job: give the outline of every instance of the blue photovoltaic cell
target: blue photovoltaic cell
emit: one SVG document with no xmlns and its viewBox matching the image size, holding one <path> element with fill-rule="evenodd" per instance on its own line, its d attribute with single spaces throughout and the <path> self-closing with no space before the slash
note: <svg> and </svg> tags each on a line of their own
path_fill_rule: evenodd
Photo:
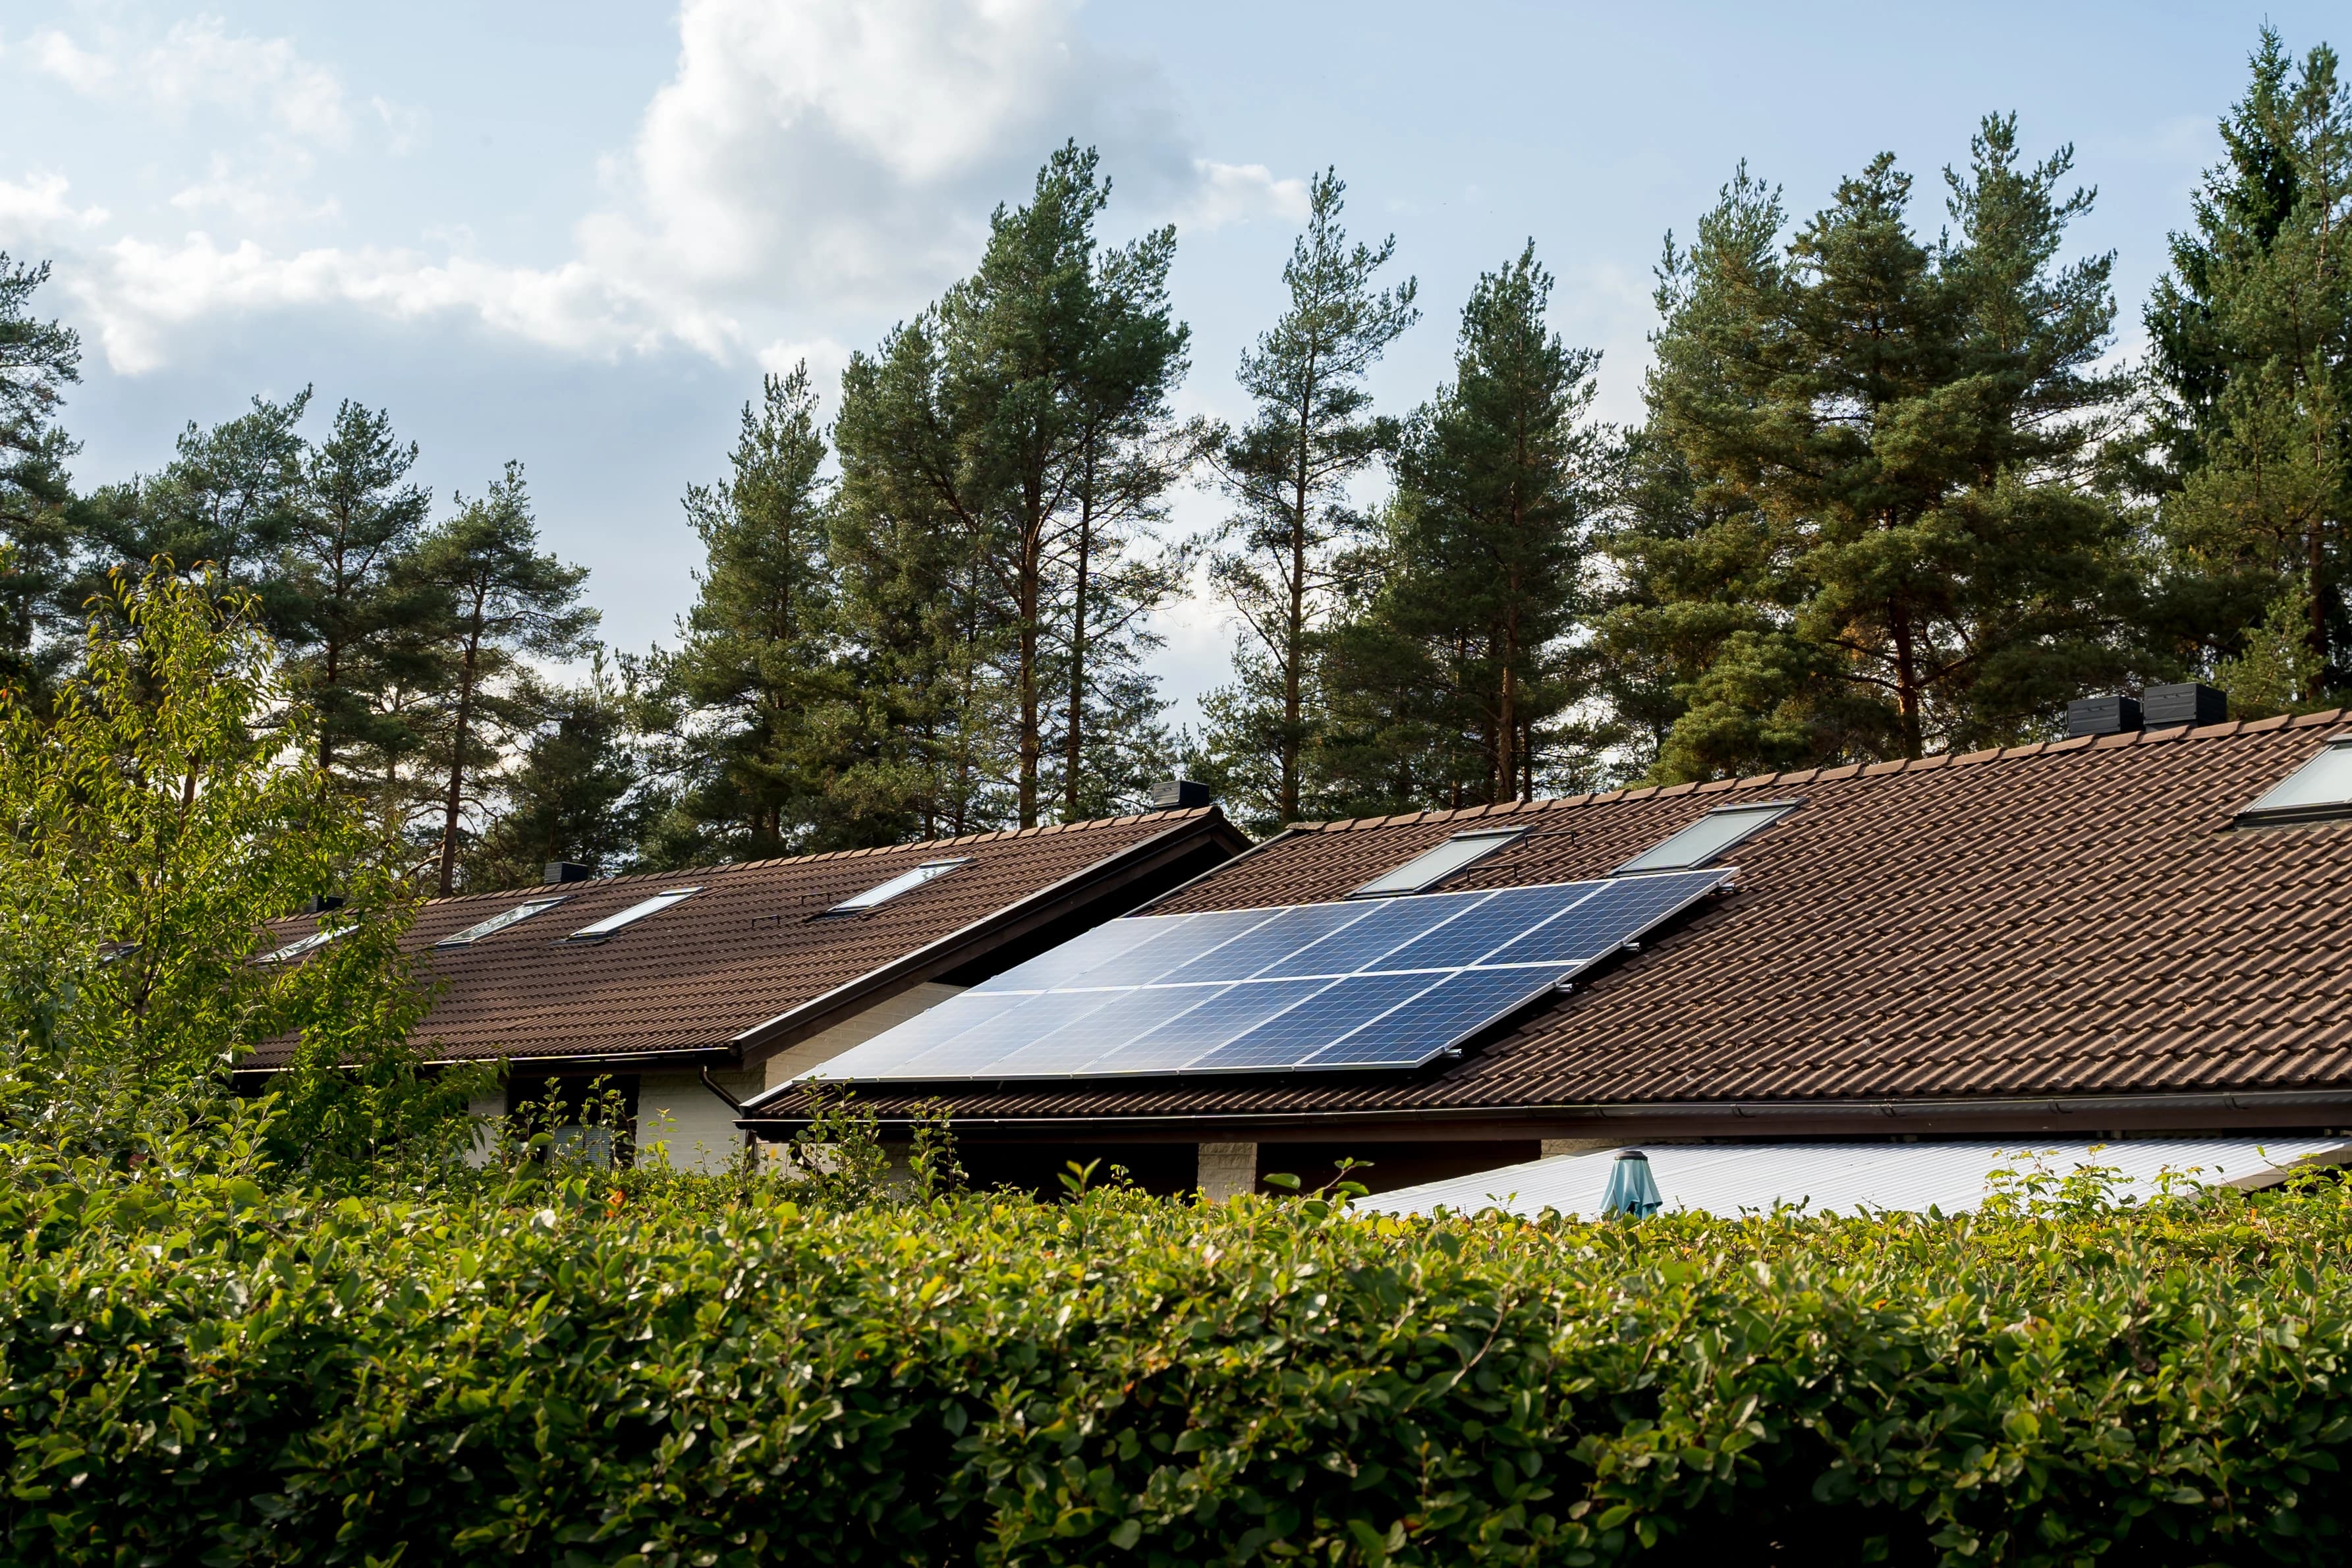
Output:
<svg viewBox="0 0 2352 1568">
<path fill-rule="evenodd" d="M 1313 980 L 1240 983 L 1225 988 L 1211 999 L 1120 1045 L 1088 1065 L 1089 1072 L 1149 1073 L 1173 1071 L 1321 989 L 1328 982 Z M 1186 989 L 1162 994 L 1190 994 Z"/>
<path fill-rule="evenodd" d="M 1357 903 L 1312 905 L 1282 910 L 1262 924 L 1218 948 L 1166 973 L 1164 980 L 1171 983 L 1245 979 L 1314 942 L 1374 913 L 1374 907 Z"/>
<path fill-rule="evenodd" d="M 1276 910 L 1261 910 L 1209 912 L 1181 917 L 1182 925 L 1172 924 L 1158 938 L 1078 973 L 1065 984 L 1074 987 L 1129 986 L 1149 984 L 1165 977 L 1175 968 L 1199 957 L 1273 918 Z"/>
<path fill-rule="evenodd" d="M 1092 1014 L 1123 993 L 1099 992 L 1052 992 L 1029 995 L 1021 1005 L 979 1022 L 922 1055 L 907 1060 L 901 1071 L 906 1076 L 966 1077 L 992 1066 L 1031 1041 Z"/>
<path fill-rule="evenodd" d="M 1003 1058 L 995 1068 L 1009 1077 L 1073 1075 L 1105 1055 L 1106 1050 L 1166 1022 L 1186 1009 L 1216 997 L 1223 988 L 1218 984 L 1193 987 L 1138 989 L 1087 994 L 1103 999 L 1104 1006 L 1035 1037 Z"/>
<path fill-rule="evenodd" d="M 1657 921 L 1726 879 L 1726 870 L 1710 868 L 1624 879 L 1606 883 L 1590 899 L 1496 952 L 1487 962 L 1496 963 L 1559 961 L 1580 963 L 1602 955 L 1640 934 Z"/>
<path fill-rule="evenodd" d="M 1258 973 L 1265 977 L 1344 974 L 1377 965 L 1382 956 L 1486 899 L 1486 893 L 1406 896 L 1381 901 L 1367 917 L 1264 967 Z"/>
<path fill-rule="evenodd" d="M 974 992 L 1041 991 L 1065 984 L 1077 974 L 1163 935 L 1174 925 L 1190 920 L 1187 916 L 1132 917 L 1107 921 L 973 987 Z"/>
<path fill-rule="evenodd" d="M 1440 982 L 1442 975 L 1425 973 L 1356 975 L 1335 981 L 1307 1002 L 1271 1018 L 1190 1065 L 1192 1071 L 1255 1070 L 1293 1067 L 1346 1032 L 1375 1018 Z"/>
<path fill-rule="evenodd" d="M 929 1009 L 862 1043 L 801 1076 L 808 1078 L 837 1079 L 890 1075 L 912 1059 L 966 1029 L 1034 998 L 1024 994 L 985 994 L 969 991 Z"/>
<path fill-rule="evenodd" d="M 1526 888 L 1113 921 L 880 1035 L 803 1077 L 830 1079 L 940 1081 L 1323 1068 L 1412 1068 L 1433 1058 L 1731 879 L 1732 868 L 1720 868 Z"/>
<path fill-rule="evenodd" d="M 1303 1068 L 1415 1067 L 1557 984 L 1560 972 L 1546 970 L 1481 970 L 1458 973 L 1417 996 L 1408 1005 L 1365 1026 L 1345 1038 L 1297 1064 Z"/>
<path fill-rule="evenodd" d="M 1496 892 L 1475 909 L 1381 958 L 1373 967 L 1381 970 L 1451 969 L 1475 964 L 1535 926 L 1592 895 L 1594 884 L 1570 884 L 1562 886 L 1507 889 Z"/>
</svg>

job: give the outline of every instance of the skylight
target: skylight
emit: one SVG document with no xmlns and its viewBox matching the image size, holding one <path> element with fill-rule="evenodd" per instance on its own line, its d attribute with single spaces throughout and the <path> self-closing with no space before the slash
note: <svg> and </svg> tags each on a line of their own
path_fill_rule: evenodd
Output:
<svg viewBox="0 0 2352 1568">
<path fill-rule="evenodd" d="M 564 895 L 530 900 L 438 940 L 432 944 L 435 948 L 450 948 L 469 945 L 566 901 Z"/>
<path fill-rule="evenodd" d="M 255 964 L 265 965 L 284 963 L 304 955 L 349 932 L 354 927 L 344 926 L 316 931 L 254 959 Z"/>
<path fill-rule="evenodd" d="M 1521 827 L 1462 832 L 1355 889 L 1354 897 L 1376 897 L 1409 894 L 1422 891 L 1522 837 L 1526 830 Z"/>
<path fill-rule="evenodd" d="M 971 863 L 972 857 L 964 857 L 924 862 L 909 870 L 832 906 L 825 913 L 832 914 L 857 913 L 874 908 L 922 886 L 962 866 Z"/>
<path fill-rule="evenodd" d="M 1797 807 L 1799 801 L 1781 801 L 1717 808 L 1616 868 L 1616 874 L 1684 869 L 1703 865 L 1758 833 Z"/>
<path fill-rule="evenodd" d="M 2254 824 L 2319 820 L 2352 815 L 2352 734 L 2334 736 L 2318 753 L 2238 814 L 2238 821 Z"/>
<path fill-rule="evenodd" d="M 699 885 L 665 889 L 651 897 L 572 932 L 562 940 L 567 942 L 601 942 L 622 929 L 679 903 L 702 890 Z"/>
</svg>

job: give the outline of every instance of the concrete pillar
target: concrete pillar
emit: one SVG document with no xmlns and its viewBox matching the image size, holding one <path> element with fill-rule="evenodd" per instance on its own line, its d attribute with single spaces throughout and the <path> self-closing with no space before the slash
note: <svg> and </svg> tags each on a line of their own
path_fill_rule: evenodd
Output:
<svg viewBox="0 0 2352 1568">
<path fill-rule="evenodd" d="M 1255 1190 L 1258 1144 L 1252 1142 L 1202 1142 L 1198 1147 L 1197 1184 L 1204 1199 L 1220 1201 Z"/>
</svg>

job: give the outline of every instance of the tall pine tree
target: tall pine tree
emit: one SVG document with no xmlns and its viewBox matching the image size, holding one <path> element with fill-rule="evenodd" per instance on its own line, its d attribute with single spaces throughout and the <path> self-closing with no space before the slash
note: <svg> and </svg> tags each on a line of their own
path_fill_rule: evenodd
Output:
<svg viewBox="0 0 2352 1568">
<path fill-rule="evenodd" d="M 1528 246 L 1512 265 L 1483 277 L 1463 313 L 1454 381 L 1413 416 L 1396 460 L 1398 486 L 1378 594 L 1366 624 L 1332 641 L 1322 663 L 1337 721 L 1360 690 L 1381 694 L 1379 710 L 1406 721 L 1402 740 L 1433 748 L 1417 768 L 1383 762 L 1358 788 L 1391 778 L 1419 778 L 1418 798 L 1382 805 L 1457 806 L 1532 798 L 1538 790 L 1582 781 L 1567 752 L 1565 714 L 1585 694 L 1570 637 L 1586 609 L 1586 541 L 1600 506 L 1610 457 L 1608 437 L 1589 424 L 1598 353 L 1570 348 L 1544 324 L 1552 282 Z M 1400 671 L 1418 668 L 1416 699 L 1399 710 L 1387 698 Z M 1368 657 L 1370 679 L 1357 677 Z"/>
<path fill-rule="evenodd" d="M 58 322 L 32 315 L 29 301 L 49 275 L 48 264 L 19 264 L 0 251 L 0 688 L 10 688 L 37 708 L 72 641 L 65 635 L 75 621 L 70 586 L 78 532 L 68 512 L 72 495 L 65 464 L 78 448 L 55 421 L 65 387 L 79 381 L 79 346 L 76 333 Z"/>
<path fill-rule="evenodd" d="M 2172 237 L 2173 270 L 2154 289 L 2144 317 L 2151 338 L 2160 530 L 2173 570 L 2166 584 L 2167 625 L 2190 658 L 2222 676 L 2242 710 L 2316 705 L 2352 679 L 2352 100 L 2333 51 L 2321 45 L 2294 63 L 2275 30 L 2263 29 L 2246 95 L 2221 124 L 2227 161 L 2207 174 L 2191 231 Z"/>
<path fill-rule="evenodd" d="M 828 550 L 829 486 L 821 475 L 828 447 L 816 418 L 816 397 L 804 363 L 785 377 L 767 376 L 759 405 L 746 405 L 727 482 L 688 489 L 686 510 L 707 552 L 697 600 L 685 623 L 686 640 L 667 672 L 688 706 L 687 781 L 665 831 L 691 842 L 701 857 L 759 858 L 862 843 L 856 812 L 841 813 L 828 784 L 843 762 L 832 748 L 853 702 L 843 670 L 834 655 L 835 584 Z"/>
<path fill-rule="evenodd" d="M 405 563 L 406 585 L 432 595 L 436 610 L 430 640 L 438 666 L 428 731 L 436 784 L 434 878 L 439 894 L 451 894 L 471 826 L 488 816 L 514 744 L 547 721 L 557 704 L 530 661 L 568 659 L 586 652 L 598 614 L 579 601 L 587 572 L 541 552 L 520 465 L 513 464 L 476 500 L 457 497 L 455 514 L 427 532 Z"/>
<path fill-rule="evenodd" d="M 1983 745 L 2036 732 L 2080 689 L 2117 680 L 2135 666 L 2125 580 L 2126 520 L 2089 482 L 2125 389 L 2096 368 L 2113 321 L 2108 256 L 2059 264 L 2066 226 L 2090 206 L 2089 191 L 2060 196 L 2071 150 L 2034 165 L 2019 163 L 2013 117 L 1983 121 L 1966 174 L 1946 171 L 1952 231 L 1930 247 L 1909 229 L 1910 180 L 1882 154 L 1798 232 L 1783 258 L 1772 246 L 1781 209 L 1742 173 L 1686 255 L 1670 248 L 1659 298 L 1665 316 L 1647 390 L 1651 439 L 1672 445 L 1692 477 L 1694 507 L 1734 536 L 1719 542 L 1704 528 L 1672 549 L 1738 566 L 1753 588 L 1679 693 L 1685 707 L 1657 765 L 1663 777 L 1688 778 L 1812 763 L 1919 755 L 1931 745 Z M 1717 593 L 1706 589 L 1700 620 L 1720 620 Z M 1672 604 L 1652 623 L 1674 626 Z"/>
<path fill-rule="evenodd" d="M 1307 755 L 1316 738 L 1312 675 L 1317 638 L 1350 586 L 1346 567 L 1368 535 L 1368 520 L 1350 501 L 1349 488 L 1398 437 L 1398 422 L 1372 415 L 1365 379 L 1388 345 L 1417 321 L 1413 279 L 1375 292 L 1372 280 L 1394 253 L 1393 236 L 1376 247 L 1349 242 L 1342 223 L 1345 184 L 1328 169 L 1311 182 L 1309 220 L 1283 272 L 1289 304 L 1276 323 L 1242 359 L 1238 380 L 1256 408 L 1250 423 L 1225 443 L 1217 458 L 1234 510 L 1211 561 L 1211 578 L 1247 630 L 1234 684 L 1209 698 L 1211 764 L 1242 793 L 1234 804 L 1258 826 L 1279 826 L 1298 819 L 1305 794 Z"/>
</svg>

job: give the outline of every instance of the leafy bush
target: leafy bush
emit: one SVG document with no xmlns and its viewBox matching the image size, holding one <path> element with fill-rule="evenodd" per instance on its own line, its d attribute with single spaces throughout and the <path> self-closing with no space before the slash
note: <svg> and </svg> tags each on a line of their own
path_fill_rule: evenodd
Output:
<svg viewBox="0 0 2352 1568">
<path fill-rule="evenodd" d="M 1655 1218 L 1631 1225 L 1368 1217 L 1318 1197 L 1192 1206 L 1097 1187 L 1064 1205 L 983 1195 L 812 1205 L 749 1170 L 707 1179 L 521 1162 L 464 1190 L 370 1202 L 271 1196 L 253 1140 L 118 1175 L 66 1156 L 18 1164 L 0 1206 L 0 1425 L 5 1557 L 16 1562 L 434 1563 L 472 1556 L 553 1563 L 1182 1563 L 2341 1562 L 2344 1460 L 2352 1441 L 2352 1287 L 2344 1270 L 2352 1209 L 2334 1187 L 2116 1210 L 2061 1192 L 1975 1218 Z"/>
</svg>

